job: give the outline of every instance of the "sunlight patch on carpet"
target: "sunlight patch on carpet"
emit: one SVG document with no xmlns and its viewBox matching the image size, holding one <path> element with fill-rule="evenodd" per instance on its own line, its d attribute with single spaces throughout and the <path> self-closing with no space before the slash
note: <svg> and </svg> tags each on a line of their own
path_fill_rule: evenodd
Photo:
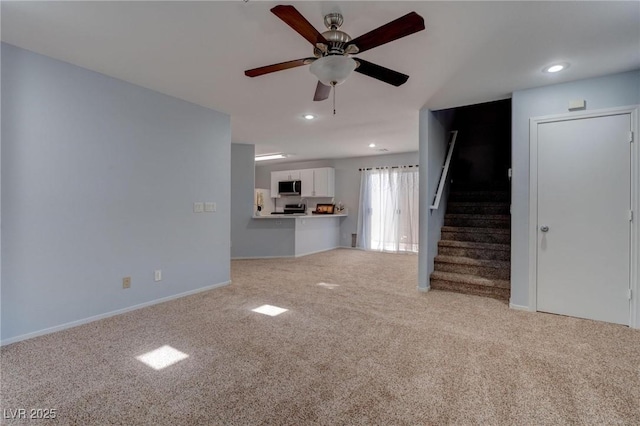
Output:
<svg viewBox="0 0 640 426">
<path fill-rule="evenodd" d="M 190 356 L 168 345 L 164 345 L 164 346 L 139 356 L 135 358 L 156 370 L 163 369 L 180 361 L 189 357 Z"/>
<path fill-rule="evenodd" d="M 321 282 L 316 284 L 319 286 L 324 287 L 330 289 L 336 289 L 334 288 L 341 286 L 337 284 L 334 284 Z"/>
<path fill-rule="evenodd" d="M 259 307 L 251 310 L 255 312 L 274 317 L 288 311 L 288 309 L 281 308 L 276 306 L 268 305 L 263 305 Z"/>
</svg>

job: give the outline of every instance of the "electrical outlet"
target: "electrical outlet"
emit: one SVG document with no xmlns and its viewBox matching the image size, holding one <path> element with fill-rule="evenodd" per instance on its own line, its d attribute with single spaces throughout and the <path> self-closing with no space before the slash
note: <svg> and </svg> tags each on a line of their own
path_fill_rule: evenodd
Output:
<svg viewBox="0 0 640 426">
<path fill-rule="evenodd" d="M 216 212 L 216 203 L 214 202 L 205 202 L 204 207 L 204 211 L 207 212 Z"/>
<path fill-rule="evenodd" d="M 123 289 L 127 289 L 131 287 L 131 277 L 124 277 L 122 281 L 122 285 Z"/>
<path fill-rule="evenodd" d="M 202 202 L 194 202 L 193 207 L 194 213 L 200 213 L 204 212 L 204 203 Z"/>
<path fill-rule="evenodd" d="M 162 271 L 160 270 L 155 270 L 154 273 L 154 280 L 157 282 L 162 280 Z"/>
</svg>

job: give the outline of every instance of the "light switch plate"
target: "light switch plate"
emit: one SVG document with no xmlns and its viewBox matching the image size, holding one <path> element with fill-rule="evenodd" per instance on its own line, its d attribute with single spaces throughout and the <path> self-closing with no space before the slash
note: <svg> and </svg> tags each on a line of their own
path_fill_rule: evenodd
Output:
<svg viewBox="0 0 640 426">
<path fill-rule="evenodd" d="M 194 209 L 194 213 L 200 213 L 204 212 L 204 203 L 202 202 L 194 202 L 193 209 Z"/>
<path fill-rule="evenodd" d="M 204 207 L 204 211 L 207 212 L 215 212 L 216 210 L 216 203 L 214 202 L 205 202 Z"/>
</svg>

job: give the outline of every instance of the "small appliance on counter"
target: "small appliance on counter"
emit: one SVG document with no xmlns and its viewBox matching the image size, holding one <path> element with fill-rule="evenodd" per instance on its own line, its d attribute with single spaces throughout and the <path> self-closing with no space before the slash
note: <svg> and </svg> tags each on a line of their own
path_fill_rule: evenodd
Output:
<svg viewBox="0 0 640 426">
<path fill-rule="evenodd" d="M 306 210 L 307 210 L 306 204 L 286 204 L 284 208 L 284 214 L 306 214 Z"/>
<path fill-rule="evenodd" d="M 301 215 L 305 215 L 306 213 L 307 208 L 306 204 L 286 204 L 284 208 L 284 211 L 280 212 L 273 212 L 270 214 L 286 214 Z"/>
<path fill-rule="evenodd" d="M 334 214 L 335 205 L 333 204 L 317 204 L 316 208 L 317 209 L 311 213 L 315 214 Z"/>
</svg>

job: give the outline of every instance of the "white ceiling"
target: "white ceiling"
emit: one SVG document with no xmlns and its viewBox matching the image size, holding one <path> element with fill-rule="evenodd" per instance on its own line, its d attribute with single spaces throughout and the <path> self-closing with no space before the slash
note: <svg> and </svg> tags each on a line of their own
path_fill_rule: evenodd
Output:
<svg viewBox="0 0 640 426">
<path fill-rule="evenodd" d="M 256 144 L 256 153 L 282 152 L 294 155 L 288 161 L 368 155 L 377 153 L 367 146 L 372 142 L 392 153 L 418 150 L 418 111 L 422 106 L 439 109 L 509 98 L 512 91 L 640 68 L 640 2 L 354 2 L 266 2 L 238 1 L 218 2 L 2 2 L 2 41 L 230 114 L 233 142 Z M 337 116 L 332 116 L 331 100 L 312 102 L 316 81 L 305 66 L 255 78 L 244 77 L 243 70 L 313 55 L 311 45 L 268 10 L 278 4 L 292 4 L 318 29 L 324 32 L 323 15 L 331 11 L 342 11 L 345 21 L 342 29 L 354 38 L 413 10 L 425 17 L 426 30 L 363 53 L 361 58 L 410 75 L 409 81 L 399 89 L 355 72 L 337 91 Z M 556 61 L 570 61 L 570 68 L 556 75 L 542 74 L 541 68 Z M 301 118 L 303 113 L 314 113 L 319 119 L 310 122 Z"/>
</svg>

